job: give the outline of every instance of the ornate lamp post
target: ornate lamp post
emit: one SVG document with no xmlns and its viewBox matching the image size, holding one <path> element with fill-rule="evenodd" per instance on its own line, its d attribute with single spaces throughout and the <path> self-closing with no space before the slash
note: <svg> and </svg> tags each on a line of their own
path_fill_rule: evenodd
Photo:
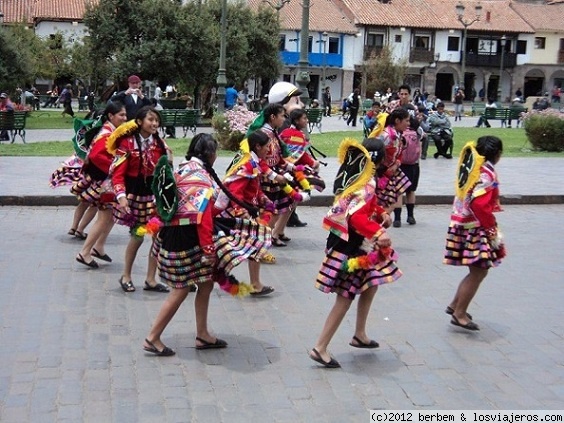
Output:
<svg viewBox="0 0 564 423">
<path fill-rule="evenodd" d="M 503 103 L 502 90 L 503 71 L 504 65 L 505 46 L 507 40 L 506 35 L 503 35 L 501 39 L 500 40 L 501 51 L 500 64 L 500 72 L 498 84 L 498 96 L 500 103 Z"/>
<path fill-rule="evenodd" d="M 309 84 L 310 80 L 308 68 L 309 64 L 308 57 L 309 31 L 309 18 L 310 0 L 303 0 L 302 5 L 302 22 L 300 38 L 300 54 L 297 69 L 297 73 L 296 82 L 299 88 L 302 92 L 300 98 L 305 107 L 309 107 L 309 95 L 307 85 Z"/>
<path fill-rule="evenodd" d="M 227 9 L 227 0 L 222 0 L 221 7 L 221 24 L 220 47 L 219 69 L 216 81 L 217 85 L 217 90 L 218 112 L 223 113 L 225 109 L 225 88 L 227 84 L 226 73 L 225 54 L 226 56 L 226 33 L 227 25 L 226 21 Z"/>
<path fill-rule="evenodd" d="M 465 6 L 460 1 L 456 6 L 457 20 L 462 24 L 464 28 L 463 33 L 463 37 L 461 45 L 461 75 L 462 81 L 458 80 L 458 86 L 461 88 L 465 81 L 466 63 L 466 48 L 465 48 L 467 36 L 467 28 L 476 22 L 480 20 L 482 10 L 482 6 L 478 3 L 475 7 L 475 17 L 472 19 L 464 19 Z"/>
</svg>

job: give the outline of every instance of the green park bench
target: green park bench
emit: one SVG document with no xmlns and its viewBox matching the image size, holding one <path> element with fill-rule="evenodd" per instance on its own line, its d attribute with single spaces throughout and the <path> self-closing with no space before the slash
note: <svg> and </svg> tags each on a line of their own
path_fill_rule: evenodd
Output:
<svg viewBox="0 0 564 423">
<path fill-rule="evenodd" d="M 479 116 L 483 114 L 485 110 L 485 103 L 483 102 L 473 102 L 471 106 L 471 115 L 474 116 Z"/>
<path fill-rule="evenodd" d="M 486 108 L 483 114 L 484 118 L 488 120 L 501 120 L 501 126 L 506 126 L 507 121 L 516 120 L 517 122 L 516 126 L 518 128 L 521 117 L 521 113 L 527 112 L 527 108 Z"/>
<path fill-rule="evenodd" d="M 14 143 L 17 135 L 19 135 L 23 142 L 26 143 L 25 138 L 26 130 L 25 132 L 26 119 L 28 112 L 24 111 L 0 111 L 0 131 L 7 131 L 12 143 Z"/>
<path fill-rule="evenodd" d="M 186 100 L 174 99 L 162 99 L 158 101 L 160 102 L 160 103 L 164 109 L 173 109 L 177 110 L 186 108 Z"/>
<path fill-rule="evenodd" d="M 311 133 L 316 126 L 321 134 L 321 130 L 323 114 L 324 110 L 321 108 L 310 108 L 305 110 L 308 118 L 308 125 L 309 133 Z"/>
<path fill-rule="evenodd" d="M 187 132 L 190 130 L 195 135 L 200 116 L 200 109 L 164 109 L 158 112 L 161 118 L 160 127 L 164 138 L 166 135 L 166 127 L 182 127 L 184 132 L 183 136 L 186 138 Z"/>
</svg>

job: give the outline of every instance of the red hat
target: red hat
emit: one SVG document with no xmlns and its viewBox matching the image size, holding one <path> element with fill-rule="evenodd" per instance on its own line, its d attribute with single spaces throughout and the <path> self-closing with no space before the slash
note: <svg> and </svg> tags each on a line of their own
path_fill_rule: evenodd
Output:
<svg viewBox="0 0 564 423">
<path fill-rule="evenodd" d="M 131 83 L 140 83 L 141 81 L 140 77 L 136 75 L 131 75 L 130 77 L 129 75 L 128 82 Z"/>
</svg>

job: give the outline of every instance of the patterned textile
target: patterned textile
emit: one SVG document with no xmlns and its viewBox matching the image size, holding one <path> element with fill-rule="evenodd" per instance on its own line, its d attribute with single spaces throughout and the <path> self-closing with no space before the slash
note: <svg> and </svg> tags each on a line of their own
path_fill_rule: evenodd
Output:
<svg viewBox="0 0 564 423">
<path fill-rule="evenodd" d="M 203 214 L 214 194 L 215 188 L 213 182 L 211 182 L 209 174 L 203 168 L 201 164 L 193 160 L 183 162 L 175 172 L 175 177 L 178 194 L 178 205 L 175 218 L 186 219 L 192 224 L 200 224 Z"/>
<path fill-rule="evenodd" d="M 353 273 L 349 273 L 341 270 L 345 261 L 351 257 L 335 250 L 330 250 L 324 259 L 316 279 L 315 287 L 322 292 L 329 293 L 333 292 L 346 298 L 354 300 L 355 296 L 374 286 L 390 283 L 398 279 L 402 274 L 401 270 L 396 266 L 395 262 L 391 260 L 387 262 L 379 263 L 373 268 L 368 270 L 360 269 Z"/>
<path fill-rule="evenodd" d="M 481 227 L 468 228 L 452 223 L 451 223 L 448 230 L 446 242 L 446 248 L 443 261 L 444 264 L 459 266 L 466 266 L 471 265 L 486 268 L 497 267 L 501 262 L 497 251 L 493 249 L 488 239 L 485 229 Z"/>
<path fill-rule="evenodd" d="M 229 274 L 235 266 L 248 259 L 258 260 L 267 253 L 267 249 L 271 243 L 270 228 L 258 224 L 249 220 L 235 219 L 218 219 L 216 223 L 220 230 L 214 237 L 217 261 L 216 265 L 213 267 L 203 261 L 204 255 L 199 245 L 195 244 L 193 235 L 194 225 L 173 226 L 164 228 L 159 234 L 152 248 L 152 253 L 157 259 L 160 278 L 173 288 L 184 288 L 193 283 L 215 282 L 218 273 Z M 185 247 L 175 246 L 167 241 L 171 236 L 184 241 Z"/>
<path fill-rule="evenodd" d="M 72 185 L 81 180 L 82 178 L 82 172 L 83 160 L 79 158 L 76 154 L 74 154 L 63 162 L 60 167 L 55 170 L 52 174 L 49 181 L 49 187 L 54 188 L 66 185 Z"/>
<path fill-rule="evenodd" d="M 382 189 L 377 190 L 378 201 L 381 206 L 387 208 L 395 204 L 398 200 L 407 190 L 412 185 L 408 177 L 404 174 L 402 170 L 398 168 L 398 170 L 389 178 L 387 178 L 387 182 Z M 382 176 L 379 180 L 379 187 L 381 181 L 385 183 L 386 176 Z"/>
<path fill-rule="evenodd" d="M 80 201 L 85 201 L 92 204 L 101 209 L 105 209 L 117 205 L 113 191 L 111 191 L 111 183 L 109 180 L 105 182 L 93 179 L 89 174 L 84 174 L 81 179 L 72 186 L 71 191 L 72 194 L 77 196 Z"/>
</svg>

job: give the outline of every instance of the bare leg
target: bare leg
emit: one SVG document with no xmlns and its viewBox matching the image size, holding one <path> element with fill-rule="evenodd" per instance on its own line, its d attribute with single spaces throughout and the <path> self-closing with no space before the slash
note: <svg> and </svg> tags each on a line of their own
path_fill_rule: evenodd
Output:
<svg viewBox="0 0 564 423">
<path fill-rule="evenodd" d="M 378 290 L 378 285 L 370 288 L 365 291 L 359 296 L 359 300 L 357 306 L 357 315 L 355 329 L 355 336 L 363 342 L 363 343 L 367 344 L 371 341 L 366 332 L 366 328 L 367 318 L 370 311 L 373 300 Z"/>
<path fill-rule="evenodd" d="M 122 279 L 125 284 L 131 280 L 132 267 L 138 251 L 140 247 L 143 242 L 143 238 L 138 237 L 131 235 L 129 242 L 126 248 L 125 255 L 124 271 L 123 272 Z"/>
<path fill-rule="evenodd" d="M 331 358 L 327 352 L 327 348 L 332 338 L 336 332 L 353 301 L 340 295 L 336 295 L 336 301 L 327 318 L 321 333 L 316 343 L 315 348 L 319 353 L 319 354 L 324 361 L 329 361 Z"/>
<path fill-rule="evenodd" d="M 153 343 L 157 349 L 161 350 L 165 347 L 160 338 L 163 332 L 179 308 L 182 303 L 186 298 L 189 292 L 187 288 L 182 289 L 172 289 L 170 293 L 162 305 L 160 310 L 146 339 Z M 150 347 L 150 345 L 145 345 L 146 347 Z"/>
<path fill-rule="evenodd" d="M 198 290 L 196 294 L 195 302 L 196 334 L 197 337 L 202 339 L 207 342 L 212 343 L 216 342 L 216 338 L 211 335 L 208 330 L 207 320 L 208 316 L 209 302 L 214 283 L 212 282 L 207 282 L 198 284 Z M 196 345 L 201 346 L 204 344 L 196 340 Z"/>
<path fill-rule="evenodd" d="M 94 246 L 101 255 L 105 255 L 105 250 L 104 245 L 108 235 L 113 225 L 112 213 L 111 208 L 107 210 L 100 210 L 96 221 L 92 227 L 88 236 L 84 242 L 83 246 L 80 252 L 85 261 L 89 262 L 92 260 L 91 251 Z"/>
<path fill-rule="evenodd" d="M 264 285 L 260 281 L 260 262 L 254 261 L 256 260 L 248 259 L 248 265 L 249 271 L 250 283 L 255 291 L 259 292 L 263 289 Z"/>
<path fill-rule="evenodd" d="M 157 261 L 156 257 L 152 255 L 150 250 L 148 260 L 147 272 L 145 281 L 146 280 L 150 286 L 154 286 L 157 284 L 156 279 Z M 155 241 L 153 237 L 152 242 L 153 244 Z"/>
<path fill-rule="evenodd" d="M 467 308 L 475 295 L 481 283 L 488 273 L 488 269 L 485 269 L 473 266 L 469 266 L 469 272 L 462 280 L 459 285 L 455 295 L 450 305 L 454 312 L 453 314 L 460 323 L 464 325 L 470 322 L 470 320 L 467 316 Z"/>
<path fill-rule="evenodd" d="M 277 238 L 282 234 L 283 234 L 288 221 L 293 210 L 291 209 L 279 215 L 273 227 L 272 234 L 273 237 Z"/>
<path fill-rule="evenodd" d="M 71 229 L 77 230 L 80 222 L 86 211 L 90 205 L 90 204 L 84 201 L 80 201 L 78 205 L 76 207 L 73 215 L 73 219 Z"/>
<path fill-rule="evenodd" d="M 82 233 L 84 233 L 85 230 L 89 223 L 92 221 L 96 214 L 98 210 L 96 207 L 91 206 L 86 210 L 78 225 L 77 230 L 78 231 Z"/>
</svg>

